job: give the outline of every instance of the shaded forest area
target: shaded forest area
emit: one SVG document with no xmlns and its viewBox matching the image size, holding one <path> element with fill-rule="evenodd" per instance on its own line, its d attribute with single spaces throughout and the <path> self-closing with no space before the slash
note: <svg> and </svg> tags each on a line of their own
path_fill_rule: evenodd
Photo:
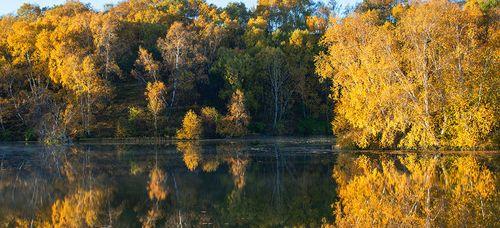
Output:
<svg viewBox="0 0 500 228">
<path fill-rule="evenodd" d="M 438 0 L 412 2 L 383 0 L 366 0 L 351 9 L 341 9 L 333 1 L 328 4 L 311 0 L 259 0 L 256 8 L 248 9 L 243 3 L 231 3 L 223 8 L 208 4 L 202 0 L 128 0 L 99 12 L 77 1 L 69 1 L 63 5 L 42 9 L 34 5 L 25 4 L 13 15 L 4 15 L 0 22 L 0 140 L 38 140 L 48 143 L 65 142 L 79 138 L 160 136 L 190 139 L 243 136 L 248 134 L 297 135 L 331 134 L 331 127 L 340 144 L 364 148 L 418 148 L 441 147 L 459 148 L 496 147 L 498 143 L 498 115 L 499 59 L 498 5 L 496 0 L 472 0 L 465 2 L 453 2 Z"/>
</svg>

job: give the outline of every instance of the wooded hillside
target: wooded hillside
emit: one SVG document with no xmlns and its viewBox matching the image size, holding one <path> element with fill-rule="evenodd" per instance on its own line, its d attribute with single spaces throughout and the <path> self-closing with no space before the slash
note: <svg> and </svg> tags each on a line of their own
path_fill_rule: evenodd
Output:
<svg viewBox="0 0 500 228">
<path fill-rule="evenodd" d="M 328 4 L 311 0 L 259 0 L 256 8 L 248 9 L 243 3 L 231 3 L 223 8 L 208 4 L 202 0 L 128 0 L 99 12 L 77 1 L 69 1 L 63 5 L 46 8 L 25 4 L 13 15 L 4 15 L 0 20 L 0 140 L 40 140 L 48 143 L 61 142 L 82 138 L 162 136 L 189 139 L 244 136 L 249 134 L 292 135 L 332 134 L 332 129 L 340 144 L 361 147 L 393 147 L 412 148 L 435 147 L 469 148 L 498 145 L 498 116 L 499 58 L 498 5 L 496 0 L 472 0 L 465 2 L 453 2 L 438 0 L 412 2 L 381 0 L 366 0 L 352 9 L 341 9 L 333 1 Z"/>
</svg>

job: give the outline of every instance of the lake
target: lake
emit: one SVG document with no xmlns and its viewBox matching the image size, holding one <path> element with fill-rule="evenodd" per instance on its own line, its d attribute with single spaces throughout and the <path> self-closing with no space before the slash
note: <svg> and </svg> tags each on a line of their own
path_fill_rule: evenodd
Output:
<svg viewBox="0 0 500 228">
<path fill-rule="evenodd" d="M 126 143 L 118 141 L 108 141 L 81 143 L 70 146 L 45 147 L 38 144 L 8 143 L 0 144 L 0 226 L 13 227 L 25 226 L 98 227 L 106 226 L 123 227 L 205 227 L 238 226 L 281 227 L 301 226 L 305 227 L 334 226 L 346 227 L 385 226 L 448 226 L 499 227 L 499 152 L 456 152 L 346 151 L 336 149 L 334 140 L 329 138 L 277 138 L 273 139 L 216 140 L 153 143 Z"/>
</svg>

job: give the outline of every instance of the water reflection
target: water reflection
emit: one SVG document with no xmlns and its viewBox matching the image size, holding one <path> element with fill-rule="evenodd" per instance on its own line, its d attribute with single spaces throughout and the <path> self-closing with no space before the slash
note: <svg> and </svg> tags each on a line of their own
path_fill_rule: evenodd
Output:
<svg viewBox="0 0 500 228">
<path fill-rule="evenodd" d="M 498 190 L 498 155 L 460 155 L 456 154 L 424 155 L 407 154 L 389 155 L 332 151 L 331 141 L 269 141 L 180 142 L 161 146 L 145 145 L 102 144 L 44 148 L 36 145 L 0 146 L 0 226 L 13 227 L 110 227 L 196 227 L 204 225 L 213 226 L 301 226 L 305 227 L 334 226 L 342 227 L 391 226 L 474 226 L 499 227 L 498 215 L 500 206 Z"/>
<path fill-rule="evenodd" d="M 166 175 L 164 171 L 156 166 L 150 172 L 148 188 L 148 195 L 151 201 L 152 200 L 156 200 L 156 202 L 166 199 L 167 193 L 166 186 L 165 188 Z"/>
<path fill-rule="evenodd" d="M 334 167 L 333 177 L 338 184 L 339 200 L 334 203 L 335 225 L 339 227 L 432 227 L 499 227 L 498 217 L 500 204 L 499 200 L 497 172 L 498 156 L 490 157 L 484 157 L 468 155 L 427 155 L 423 156 L 409 155 L 383 156 L 368 157 L 364 155 L 360 156 L 354 156 L 350 154 L 340 154 Z"/>
<path fill-rule="evenodd" d="M 184 164 L 185 162 L 186 166 L 190 171 L 194 171 L 198 166 L 201 160 L 201 147 L 199 142 L 197 141 L 187 141 L 185 142 L 178 142 L 177 145 L 177 149 L 182 153 Z"/>
<path fill-rule="evenodd" d="M 159 146 L 135 145 L 82 145 L 46 148 L 35 145 L 0 146 L 1 167 L 0 172 L 0 226 L 15 227 L 110 227 L 148 227 L 165 226 L 170 227 L 225 226 L 229 225 L 240 226 L 321 226 L 322 220 L 333 221 L 330 204 L 335 198 L 335 184 L 330 177 L 335 155 L 331 153 L 305 153 L 311 151 L 329 152 L 331 145 L 329 141 L 305 145 L 301 142 L 230 142 L 213 143 L 187 142 Z"/>
</svg>

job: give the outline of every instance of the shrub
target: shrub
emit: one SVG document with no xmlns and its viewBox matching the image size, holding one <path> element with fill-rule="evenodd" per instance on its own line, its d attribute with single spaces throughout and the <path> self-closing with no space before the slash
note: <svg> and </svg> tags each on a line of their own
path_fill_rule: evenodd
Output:
<svg viewBox="0 0 500 228">
<path fill-rule="evenodd" d="M 221 118 L 220 114 L 215 108 L 211 107 L 203 107 L 201 111 L 201 116 L 203 123 L 203 135 L 206 137 L 212 137 L 216 136 L 216 127 Z"/>
<path fill-rule="evenodd" d="M 225 136 L 234 137 L 238 137 L 243 136 L 247 134 L 247 127 L 249 123 L 250 119 L 246 111 L 244 103 L 244 95 L 242 91 L 238 89 L 233 93 L 230 104 L 229 103 L 228 109 L 229 113 L 223 118 L 217 126 L 217 133 Z"/>
<path fill-rule="evenodd" d="M 128 120 L 131 121 L 135 121 L 139 119 L 143 118 L 144 114 L 144 112 L 142 108 L 134 106 L 130 106 L 128 112 Z"/>
<path fill-rule="evenodd" d="M 202 133 L 202 121 L 200 117 L 193 111 L 189 110 L 184 117 L 183 121 L 182 122 L 182 128 L 178 130 L 176 135 L 177 139 L 199 139 Z"/>
<path fill-rule="evenodd" d="M 116 125 L 115 132 L 115 138 L 125 138 L 129 136 L 129 132 L 126 126 L 126 124 L 124 124 L 124 121 L 118 121 Z"/>
</svg>

